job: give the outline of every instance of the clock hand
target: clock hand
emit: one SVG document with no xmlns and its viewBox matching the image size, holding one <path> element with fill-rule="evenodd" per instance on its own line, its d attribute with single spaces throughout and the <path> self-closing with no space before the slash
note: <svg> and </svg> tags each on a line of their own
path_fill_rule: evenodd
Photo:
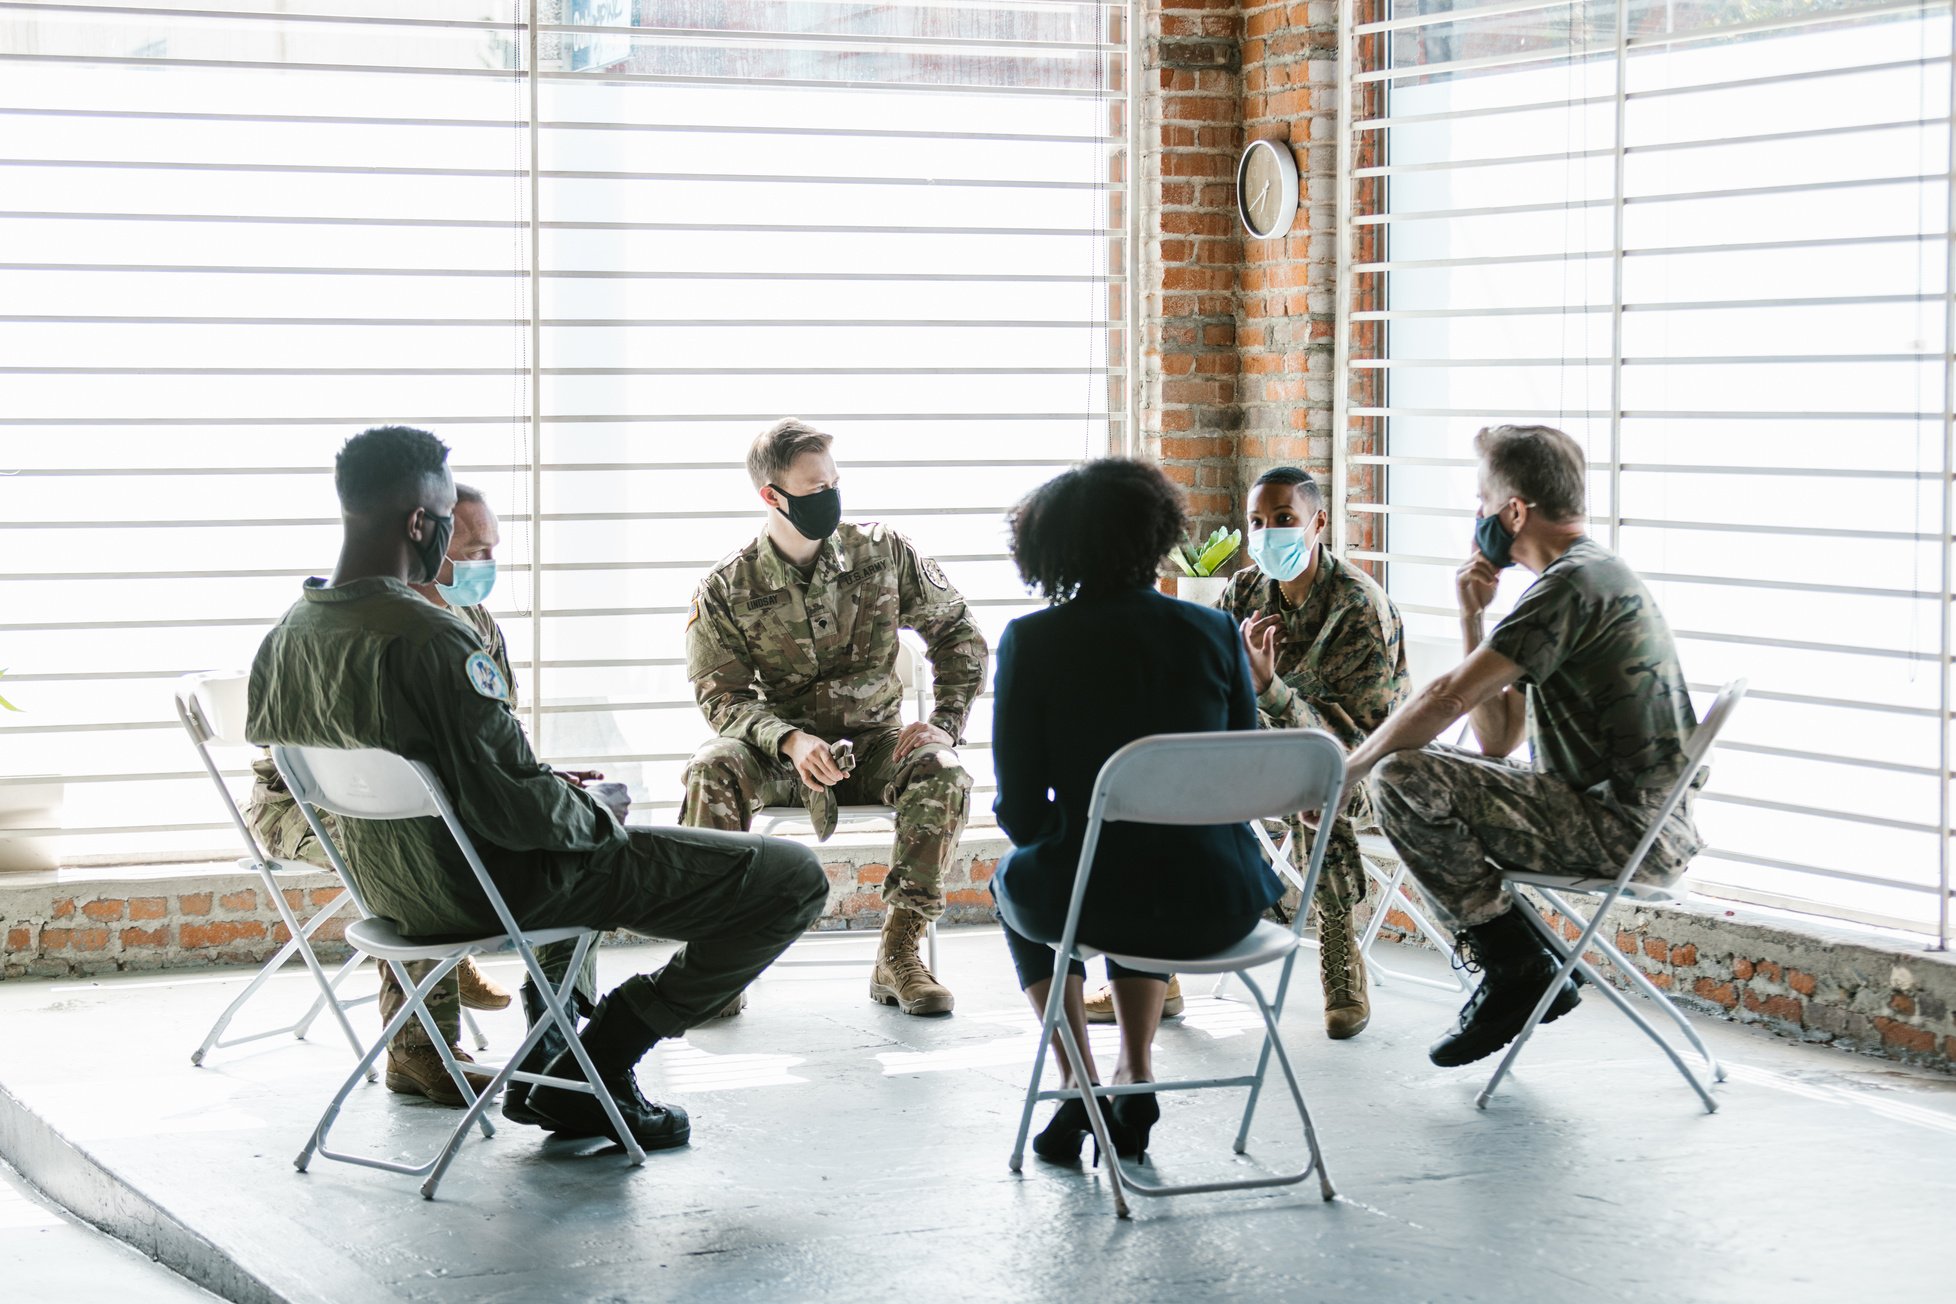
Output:
<svg viewBox="0 0 1956 1304">
<path fill-rule="evenodd" d="M 1250 202 L 1250 208 L 1254 211 L 1261 207 L 1263 198 L 1268 194 L 1271 182 L 1266 181 L 1256 195 Z"/>
</svg>

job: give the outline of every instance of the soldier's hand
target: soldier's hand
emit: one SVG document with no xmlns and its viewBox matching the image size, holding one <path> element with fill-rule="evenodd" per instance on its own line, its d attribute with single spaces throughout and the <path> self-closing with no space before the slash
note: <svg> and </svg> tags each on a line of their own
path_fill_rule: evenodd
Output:
<svg viewBox="0 0 1956 1304">
<path fill-rule="evenodd" d="M 781 745 L 782 754 L 793 764 L 802 781 L 811 787 L 824 789 L 841 782 L 845 776 L 835 762 L 828 742 L 804 731 L 796 730 L 785 737 Z"/>
<path fill-rule="evenodd" d="M 949 747 L 955 746 L 955 739 L 929 722 L 918 721 L 907 725 L 899 734 L 894 751 L 894 760 L 900 763 L 922 746 L 933 744 Z"/>
<path fill-rule="evenodd" d="M 1254 688 L 1259 695 L 1268 690 L 1275 677 L 1276 646 L 1281 624 L 1281 614 L 1273 613 L 1265 616 L 1245 618 L 1241 623 L 1240 630 L 1252 672 Z"/>
<path fill-rule="evenodd" d="M 594 771 L 560 771 L 553 771 L 557 777 L 575 787 L 583 788 L 592 783 L 601 781 L 605 778 L 602 772 Z"/>
<path fill-rule="evenodd" d="M 1468 617 L 1478 616 L 1492 602 L 1498 585 L 1499 571 L 1476 547 L 1467 562 L 1458 569 L 1456 575 L 1456 589 L 1462 615 Z"/>
</svg>

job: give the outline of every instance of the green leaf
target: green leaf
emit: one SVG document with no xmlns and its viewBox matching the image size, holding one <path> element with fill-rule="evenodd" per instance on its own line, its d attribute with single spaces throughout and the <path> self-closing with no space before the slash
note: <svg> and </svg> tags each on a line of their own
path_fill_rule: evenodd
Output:
<svg viewBox="0 0 1956 1304">
<path fill-rule="evenodd" d="M 1196 573 L 1184 555 L 1185 551 L 1184 545 L 1178 544 L 1171 551 L 1170 555 L 1184 575 L 1195 577 Z"/>
<path fill-rule="evenodd" d="M 21 709 L 15 706 L 3 697 L 0 697 L 0 708 L 17 713 L 21 713 Z M 0 669 L 0 676 L 4 676 L 7 673 L 5 669 Z"/>
<path fill-rule="evenodd" d="M 1241 541 L 1240 531 L 1228 531 L 1219 528 L 1212 536 L 1196 562 L 1197 574 L 1204 576 L 1213 575 L 1217 569 L 1234 555 Z"/>
</svg>

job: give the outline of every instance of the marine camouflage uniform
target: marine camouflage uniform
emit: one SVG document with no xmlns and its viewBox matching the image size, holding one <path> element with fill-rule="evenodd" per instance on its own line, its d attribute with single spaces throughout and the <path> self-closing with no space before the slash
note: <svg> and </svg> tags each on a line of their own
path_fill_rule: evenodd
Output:
<svg viewBox="0 0 1956 1304">
<path fill-rule="evenodd" d="M 746 831 L 756 810 L 771 804 L 881 803 L 895 807 L 895 847 L 882 898 L 935 920 L 944 909 L 943 880 L 967 820 L 971 780 L 951 749 L 934 743 L 917 748 L 900 764 L 894 760 L 905 691 L 897 675 L 898 629 L 913 629 L 925 640 L 936 693 L 929 722 L 960 743 L 973 702 L 983 688 L 988 650 L 968 607 L 935 561 L 922 557 L 905 537 L 879 524 L 844 524 L 825 541 L 807 577 L 785 559 L 764 534 L 712 570 L 699 585 L 686 631 L 687 667 L 700 707 L 718 736 L 701 747 L 686 768 L 682 825 Z M 832 743 L 846 739 L 854 744 L 856 769 L 826 797 L 805 787 L 779 747 L 797 729 Z"/>
<path fill-rule="evenodd" d="M 331 864 L 267 754 L 253 763 L 254 781 L 245 816 L 265 852 L 275 859 L 304 862 L 331 872 Z M 448 608 L 471 626 L 508 685 L 508 706 L 512 713 L 517 709 L 517 689 L 502 630 L 485 606 Z M 451 1046 L 460 1043 L 460 982 L 455 976 L 428 993 L 424 1004 Z M 406 999 L 390 966 L 381 963 L 378 1009 L 384 1027 Z M 420 1019 L 406 1023 L 390 1044 L 397 1052 L 432 1043 Z M 407 972 L 417 984 L 435 966 L 435 961 L 406 963 Z M 594 1000 L 594 964 L 588 962 L 578 989 Z M 321 820 L 330 836 L 339 838 L 333 813 L 320 811 Z"/>
<path fill-rule="evenodd" d="M 1275 580 L 1252 567 L 1234 575 L 1218 604 L 1238 621 L 1278 613 L 1282 618 L 1276 649 L 1276 672 L 1268 689 L 1257 697 L 1260 728 L 1318 728 L 1331 733 L 1348 752 L 1356 747 L 1411 695 L 1401 616 L 1383 589 L 1364 572 L 1338 558 L 1320 544 L 1320 569 L 1301 603 L 1291 606 Z M 1367 883 L 1357 843 L 1357 833 L 1376 831 L 1377 821 L 1369 794 L 1362 787 L 1333 825 L 1315 899 L 1322 911 L 1346 914 L 1365 897 Z M 1287 822 L 1293 837 L 1292 860 L 1301 873 L 1308 861 L 1311 832 L 1295 819 Z"/>
<path fill-rule="evenodd" d="M 1376 766 L 1371 780 L 1384 829 L 1427 894 L 1456 928 L 1478 926 L 1505 913 L 1514 903 L 1502 886 L 1502 870 L 1615 877 L 1680 773 L 1697 719 L 1668 624 L 1640 580 L 1622 560 L 1584 536 L 1548 567 L 1488 636 L 1485 644 L 1522 667 L 1518 690 L 1525 693 L 1531 761 L 1524 765 L 1441 744 L 1390 754 Z M 1692 823 L 1688 791 L 1634 877 L 1640 882 L 1673 883 L 1702 844 Z M 1702 787 L 1707 771 L 1699 770 L 1691 789 Z"/>
</svg>

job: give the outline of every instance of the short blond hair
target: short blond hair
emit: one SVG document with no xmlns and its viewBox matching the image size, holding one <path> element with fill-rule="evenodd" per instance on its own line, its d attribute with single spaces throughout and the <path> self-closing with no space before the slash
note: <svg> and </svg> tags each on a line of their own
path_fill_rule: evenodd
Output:
<svg viewBox="0 0 1956 1304">
<path fill-rule="evenodd" d="M 776 423 L 757 436 L 747 456 L 747 466 L 752 482 L 757 490 L 773 483 L 784 475 L 799 457 L 810 452 L 827 452 L 834 438 L 795 418 L 786 418 Z"/>
</svg>

